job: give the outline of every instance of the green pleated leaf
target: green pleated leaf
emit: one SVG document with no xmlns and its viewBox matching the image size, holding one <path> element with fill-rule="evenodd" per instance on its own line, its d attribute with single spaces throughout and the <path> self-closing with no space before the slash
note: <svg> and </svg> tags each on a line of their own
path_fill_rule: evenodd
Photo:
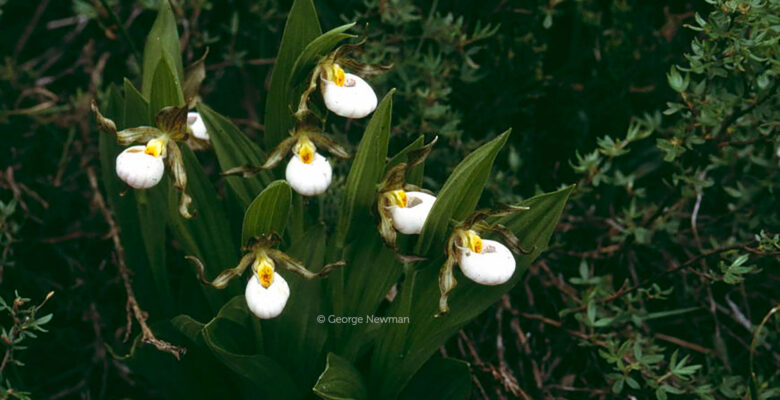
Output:
<svg viewBox="0 0 780 400">
<path fill-rule="evenodd" d="M 207 106 L 199 103 L 196 107 L 207 127 L 217 160 L 222 171 L 246 165 L 255 166 L 263 165 L 264 155 L 260 148 L 237 128 L 231 121 Z M 229 176 L 225 178 L 228 184 L 236 195 L 242 207 L 246 208 L 255 197 L 271 179 L 268 173 L 263 172 L 249 179 L 238 176 Z"/>
<path fill-rule="evenodd" d="M 494 160 L 506 141 L 511 132 L 511 128 L 498 137 L 483 145 L 467 156 L 454 170 L 437 195 L 437 199 L 424 225 L 415 249 L 416 254 L 425 255 L 432 251 L 438 253 L 444 252 L 443 246 L 451 220 L 461 220 L 466 218 L 475 208 L 489 176 Z"/>
<path fill-rule="evenodd" d="M 236 376 L 226 368 L 214 357 L 201 338 L 190 344 L 187 339 L 190 333 L 183 330 L 178 324 L 190 324 L 189 329 L 193 330 L 204 325 L 186 316 L 179 316 L 170 321 L 161 321 L 151 324 L 151 329 L 161 339 L 180 345 L 186 345 L 187 351 L 181 360 L 177 360 L 167 353 L 159 351 L 153 346 L 141 343 L 140 333 L 136 338 L 138 348 L 132 357 L 122 362 L 138 375 L 147 387 L 154 387 L 158 397 L 168 399 L 215 399 L 219 398 L 234 399 L 241 398 L 241 387 Z M 200 336 L 199 330 L 193 334 Z M 189 320 L 184 322 L 184 317 Z"/>
<path fill-rule="evenodd" d="M 336 233 L 336 246 L 341 249 L 348 238 L 352 223 L 357 224 L 366 220 L 369 215 L 369 210 L 376 199 L 377 191 L 377 185 L 382 178 L 386 160 L 392 112 L 392 96 L 395 90 L 391 90 L 383 99 L 373 114 L 359 145 L 345 185 L 345 191 L 343 205 L 340 215 Z"/>
<path fill-rule="evenodd" d="M 243 295 L 234 297 L 223 306 L 212 320 L 204 324 L 187 315 L 179 315 L 171 320 L 171 324 L 181 333 L 197 344 L 205 345 L 219 362 L 238 375 L 247 380 L 247 384 L 253 387 L 251 391 L 256 398 L 287 399 L 299 399 L 303 393 L 293 382 L 291 376 L 274 360 L 263 353 L 259 332 L 259 322 L 248 310 Z"/>
<path fill-rule="evenodd" d="M 355 35 L 344 33 L 356 24 L 353 22 L 335 28 L 317 37 L 309 43 L 306 46 L 297 58 L 289 78 L 289 91 L 288 95 L 292 106 L 296 105 L 304 87 L 308 85 L 310 74 L 322 57 L 326 55 L 334 49 L 343 40 L 356 37 Z"/>
<path fill-rule="evenodd" d="M 171 319 L 171 324 L 181 333 L 194 343 L 205 345 L 202 337 L 201 332 L 205 325 L 189 316 L 182 314 Z"/>
<path fill-rule="evenodd" d="M 143 63 L 143 80 L 142 89 L 144 97 L 148 99 L 152 99 L 152 90 L 155 86 L 154 79 L 159 63 L 164 60 L 171 69 L 173 78 L 177 82 L 177 86 L 181 87 L 181 82 L 183 75 L 183 65 L 181 57 L 175 16 L 168 0 L 165 0 L 161 2 L 157 17 L 148 35 L 144 50 Z"/>
<path fill-rule="evenodd" d="M 257 398 L 287 399 L 296 399 L 301 397 L 301 389 L 293 383 L 291 376 L 274 360 L 264 354 L 258 343 L 257 337 L 259 324 L 247 308 L 244 296 L 240 295 L 235 297 L 225 304 L 216 317 L 202 327 L 201 333 L 205 344 L 211 350 L 215 357 L 231 370 L 237 374 L 253 383 L 256 387 L 254 391 Z M 177 327 L 183 332 L 190 332 L 193 326 L 186 326 L 181 319 L 176 319 Z"/>
<path fill-rule="evenodd" d="M 317 316 L 326 314 L 323 307 L 324 279 L 307 280 L 293 273 L 280 271 L 290 288 L 290 296 L 282 314 L 276 318 L 262 322 L 267 354 L 279 362 L 294 378 L 299 387 L 312 388 L 325 362 L 322 351 L 327 337 L 327 324 L 317 322 Z M 295 240 L 285 252 L 301 261 L 308 269 L 314 272 L 320 271 L 324 264 L 326 248 L 326 232 L 324 226 L 314 225 L 309 227 L 302 236 Z"/>
<path fill-rule="evenodd" d="M 314 393 L 323 399 L 330 400 L 358 400 L 367 399 L 367 391 L 362 377 L 355 367 L 347 360 L 333 353 L 329 353 L 327 357 L 327 361 L 325 369 L 313 388 Z"/>
<path fill-rule="evenodd" d="M 149 98 L 150 105 L 149 109 L 150 113 L 150 119 L 154 120 L 155 115 L 163 108 L 169 106 L 180 106 L 184 105 L 184 99 L 180 82 L 176 79 L 169 63 L 166 59 L 161 59 L 156 68 L 153 76 L 151 94 Z"/>
<path fill-rule="evenodd" d="M 377 386 L 379 394 L 376 398 L 394 398 L 433 353 L 464 325 L 477 316 L 497 301 L 517 283 L 530 264 L 546 247 L 572 190 L 573 186 L 554 192 L 538 195 L 519 204 L 531 209 L 496 221 L 512 230 L 524 247 L 535 249 L 530 255 L 515 255 L 517 268 L 514 275 L 507 283 L 497 286 L 486 286 L 475 284 L 456 270 L 457 287 L 452 293 L 449 300 L 451 311 L 442 317 L 434 318 L 438 310 L 439 289 L 437 284 L 439 267 L 431 261 L 425 267 L 414 271 L 414 291 L 398 294 L 403 301 L 412 293 L 408 314 L 403 313 L 407 308 L 399 307 L 401 311 L 396 310 L 393 315 L 408 316 L 410 321 L 401 339 L 391 331 L 379 339 L 378 356 L 372 363 L 372 388 Z"/>
<path fill-rule="evenodd" d="M 166 258 L 166 224 L 168 219 L 167 210 L 167 189 L 169 184 L 167 175 L 153 188 L 142 190 L 134 190 L 138 215 L 137 223 L 139 224 L 149 267 L 159 296 L 156 300 L 163 303 L 165 308 L 169 310 L 173 304 Z"/>
<path fill-rule="evenodd" d="M 242 232 L 242 240 L 241 244 L 245 245 L 250 238 L 274 232 L 282 236 L 288 220 L 291 204 L 292 193 L 290 187 L 286 181 L 279 180 L 272 183 L 257 196 L 248 207 L 244 216 Z"/>
<path fill-rule="evenodd" d="M 346 250 L 345 259 L 349 260 L 349 265 L 345 267 L 344 272 L 346 276 L 344 290 L 344 315 L 355 316 L 377 315 L 377 311 L 386 294 L 398 280 L 403 270 L 402 264 L 397 261 L 395 252 L 384 244 L 374 224 L 362 226 Z M 372 328 L 371 324 L 344 325 L 344 338 L 336 349 L 345 357 L 354 360 L 373 337 L 367 333 Z"/>
<path fill-rule="evenodd" d="M 121 129 L 146 125 L 150 125 L 151 121 L 149 111 L 149 103 L 128 79 L 124 79 L 125 98 L 123 120 Z"/>
<path fill-rule="evenodd" d="M 460 360 L 441 358 L 433 358 L 426 363 L 412 379 L 409 384 L 399 397 L 399 400 L 433 399 L 464 400 L 471 398 L 472 388 L 472 383 L 469 363 Z"/>
<path fill-rule="evenodd" d="M 272 149 L 287 136 L 289 131 L 294 125 L 294 120 L 290 106 L 293 101 L 298 101 L 289 97 L 290 78 L 295 62 L 305 47 L 313 40 L 322 34 L 316 11 L 312 0 L 295 0 L 289 13 L 270 81 L 270 86 L 265 109 L 265 143 L 267 149 Z"/>
<path fill-rule="evenodd" d="M 209 180 L 191 149 L 183 144 L 179 144 L 188 179 L 187 193 L 192 197 L 193 201 L 190 207 L 195 213 L 194 218 L 186 219 L 181 216 L 178 210 L 180 192 L 170 184 L 168 195 L 168 219 L 171 232 L 177 242 L 181 244 L 186 255 L 195 256 L 203 262 L 207 276 L 215 276 L 223 270 L 234 266 L 240 256 L 239 252 L 240 246 L 232 231 L 225 211 L 218 197 L 214 187 Z M 199 284 L 194 278 L 187 282 L 199 286 L 204 292 L 214 311 L 226 300 L 225 293 L 217 291 Z"/>
</svg>

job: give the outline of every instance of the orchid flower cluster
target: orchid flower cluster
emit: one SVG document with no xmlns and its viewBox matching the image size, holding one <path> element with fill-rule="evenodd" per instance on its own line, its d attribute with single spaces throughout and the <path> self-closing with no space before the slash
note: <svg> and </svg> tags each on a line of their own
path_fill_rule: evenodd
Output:
<svg viewBox="0 0 780 400">
<path fill-rule="evenodd" d="M 346 149 L 324 134 L 318 126 L 321 122 L 309 106 L 312 94 L 319 88 L 325 107 L 333 113 L 346 118 L 364 118 L 377 108 L 377 97 L 370 85 L 357 74 L 366 76 L 382 72 L 389 67 L 361 64 L 343 55 L 358 48 L 359 44 L 343 45 L 320 60 L 310 75 L 308 87 L 303 91 L 295 116 L 297 122 L 289 137 L 279 143 L 261 166 L 244 166 L 225 171 L 223 175 L 239 174 L 248 177 L 261 171 L 274 168 L 290 153 L 285 173 L 286 180 L 294 191 L 303 196 L 315 196 L 326 192 L 333 178 L 331 163 L 317 149 L 323 149 L 333 156 L 343 159 L 351 157 Z M 184 142 L 195 150 L 209 147 L 210 137 L 207 128 L 199 113 L 187 112 L 187 107 L 165 107 L 155 117 L 156 127 L 141 126 L 118 131 L 114 122 L 102 116 L 94 102 L 92 108 L 101 130 L 116 136 L 119 143 L 125 145 L 141 143 L 127 148 L 116 158 L 116 175 L 133 189 L 149 189 L 161 181 L 167 162 L 174 179 L 174 185 L 181 193 L 179 211 L 182 216 L 190 218 L 189 206 L 192 200 L 186 193 L 187 176 L 178 142 Z M 493 211 L 478 211 L 455 227 L 447 242 L 447 259 L 440 272 L 439 283 L 441 294 L 438 316 L 448 312 L 447 297 L 456 285 L 453 268 L 456 263 L 467 278 L 484 285 L 497 285 L 507 282 L 515 272 L 515 260 L 512 251 L 528 254 L 509 230 L 497 224 L 489 224 L 490 218 L 528 208 L 516 207 Z M 212 281 L 206 280 L 203 263 L 193 256 L 186 257 L 196 265 L 200 282 L 222 290 L 233 279 L 240 276 L 251 266 L 251 276 L 246 284 L 245 297 L 249 310 L 260 319 L 274 318 L 282 312 L 290 295 L 290 288 L 283 276 L 276 271 L 280 266 L 307 279 L 326 276 L 333 268 L 346 264 L 342 261 L 324 267 L 319 273 L 311 272 L 299 261 L 275 248 L 280 242 L 279 236 L 273 233 L 250 239 L 243 249 L 245 253 L 237 266 L 223 271 Z M 397 234 L 412 235 L 420 234 L 436 202 L 434 194 L 406 182 L 408 171 L 424 162 L 436 142 L 437 138 L 429 143 L 408 153 L 405 161 L 392 166 L 387 172 L 377 192 L 376 208 L 379 219 L 378 230 L 384 242 L 405 262 L 420 261 L 419 257 L 401 255 L 396 244 Z M 497 232 L 510 247 L 499 242 L 480 238 L 481 232 Z M 342 66 L 357 73 L 347 73 Z"/>
</svg>

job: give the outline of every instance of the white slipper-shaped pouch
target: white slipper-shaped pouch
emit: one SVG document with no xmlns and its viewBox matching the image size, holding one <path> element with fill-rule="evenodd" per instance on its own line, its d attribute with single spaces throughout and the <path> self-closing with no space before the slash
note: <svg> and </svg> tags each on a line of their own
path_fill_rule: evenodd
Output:
<svg viewBox="0 0 780 400">
<path fill-rule="evenodd" d="M 436 200 L 436 197 L 423 192 L 412 191 L 408 192 L 399 191 L 400 195 L 393 196 L 397 199 L 396 204 L 390 207 L 391 216 L 394 228 L 399 232 L 405 234 L 420 234 L 423 226 Z M 405 199 L 399 200 L 404 197 L 405 195 Z"/>
<path fill-rule="evenodd" d="M 473 246 L 462 248 L 461 250 L 458 262 L 461 270 L 466 277 L 479 284 L 493 286 L 505 283 L 513 276 L 516 266 L 514 257 L 512 253 L 506 246 L 499 242 L 484 239 L 486 240 L 481 240 L 481 245 L 472 250 Z"/>
<path fill-rule="evenodd" d="M 126 149 L 117 156 L 115 168 L 117 176 L 124 182 L 135 189 L 145 189 L 153 187 L 160 182 L 164 172 L 164 167 L 163 156 L 151 154 L 147 151 L 148 146 L 140 145 L 136 145 Z"/>
<path fill-rule="evenodd" d="M 332 112 L 343 117 L 357 119 L 362 118 L 367 116 L 376 109 L 378 101 L 376 94 L 369 84 L 359 76 L 346 73 L 342 85 L 327 79 L 321 78 L 321 90 L 324 102 L 327 108 Z"/>
<path fill-rule="evenodd" d="M 332 178 L 332 167 L 325 157 L 316 152 L 312 161 L 308 164 L 301 161 L 300 157 L 295 156 L 290 159 L 286 169 L 286 179 L 294 191 L 304 196 L 314 196 L 324 193 L 330 185 Z"/>
<path fill-rule="evenodd" d="M 245 292 L 245 297 L 248 307 L 252 313 L 261 319 L 271 319 L 281 314 L 286 304 L 290 294 L 290 289 L 287 283 L 282 276 L 275 272 L 271 272 L 273 278 L 264 277 L 269 286 L 265 287 L 256 273 L 252 275 L 247 284 Z"/>
<path fill-rule="evenodd" d="M 293 149 L 293 155 L 288 164 L 286 170 L 286 179 L 289 185 L 298 193 L 304 196 L 313 196 L 321 194 L 325 192 L 329 186 L 332 180 L 332 167 L 326 158 L 320 154 L 316 152 L 316 148 L 308 138 L 301 138 Z"/>
</svg>

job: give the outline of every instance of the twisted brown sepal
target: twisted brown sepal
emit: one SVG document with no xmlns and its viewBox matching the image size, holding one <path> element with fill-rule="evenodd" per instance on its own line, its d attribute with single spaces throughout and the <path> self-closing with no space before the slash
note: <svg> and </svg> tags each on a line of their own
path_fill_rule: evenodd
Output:
<svg viewBox="0 0 780 400">
<path fill-rule="evenodd" d="M 405 184 L 407 174 L 410 169 L 423 163 L 431 152 L 433 147 L 438 142 L 438 135 L 431 142 L 408 152 L 406 156 L 406 161 L 396 164 L 387 171 L 380 186 L 380 193 L 394 190 L 403 189 L 410 186 Z M 419 190 L 416 186 L 413 190 Z"/>
<path fill-rule="evenodd" d="M 117 134 L 117 130 L 116 125 L 112 120 L 104 117 L 100 112 L 96 102 L 93 99 L 90 103 L 90 107 L 95 117 L 97 123 L 98 129 L 102 132 L 110 134 L 115 135 Z"/>
<path fill-rule="evenodd" d="M 177 107 L 168 106 L 161 109 L 155 116 L 155 122 L 158 128 L 169 135 L 172 140 L 185 140 L 189 135 L 187 125 L 187 106 Z"/>
<path fill-rule="evenodd" d="M 145 143 L 164 134 L 157 128 L 146 126 L 135 127 L 117 131 L 116 124 L 112 120 L 105 117 L 101 114 L 95 101 L 93 100 L 90 105 L 92 111 L 95 117 L 97 123 L 98 129 L 102 132 L 116 137 L 119 144 L 126 146 L 135 143 Z"/>
<path fill-rule="evenodd" d="M 324 148 L 328 153 L 336 157 L 344 159 L 349 159 L 351 156 L 347 150 L 335 141 L 329 137 L 321 133 L 313 132 L 308 132 L 304 134 L 318 147 Z"/>
<path fill-rule="evenodd" d="M 402 189 L 404 187 L 408 165 L 406 162 L 402 162 L 391 167 L 386 173 L 380 185 L 380 194 L 382 194 L 390 191 Z"/>
<path fill-rule="evenodd" d="M 443 266 L 441 267 L 438 280 L 440 292 L 439 307 L 439 312 L 434 316 L 437 318 L 445 315 L 449 312 L 448 299 L 449 295 L 457 285 L 457 282 L 455 278 L 454 271 L 455 260 L 454 255 L 450 253 L 448 248 L 448 256 Z"/>
<path fill-rule="evenodd" d="M 200 87 L 206 75 L 205 66 L 204 62 L 209 52 L 208 46 L 201 57 L 185 68 L 184 74 L 184 78 L 182 82 L 182 89 L 185 99 L 187 99 L 187 103 L 191 105 L 198 101 Z M 193 107 L 187 107 L 191 109 Z"/>
<path fill-rule="evenodd" d="M 494 232 L 501 236 L 503 242 L 514 252 L 519 254 L 528 255 L 532 253 L 536 250 L 536 246 L 532 247 L 530 250 L 523 247 L 519 240 L 513 232 L 504 226 L 499 224 L 494 225 L 487 225 L 477 228 L 484 231 Z"/>
<path fill-rule="evenodd" d="M 284 159 L 286 154 L 290 152 L 293 147 L 298 140 L 298 136 L 292 136 L 285 139 L 277 145 L 274 149 L 269 155 L 265 162 L 258 170 L 269 169 L 273 168 L 276 166 Z"/>
<path fill-rule="evenodd" d="M 346 265 L 346 261 L 340 261 L 326 265 L 318 272 L 312 272 L 305 267 L 302 262 L 277 249 L 265 249 L 267 255 L 279 265 L 292 272 L 293 272 L 306 279 L 310 279 L 326 277 L 330 272 L 336 268 Z"/>
<path fill-rule="evenodd" d="M 198 279 L 205 285 L 213 287 L 218 289 L 222 289 L 226 287 L 232 279 L 236 278 L 242 275 L 246 269 L 250 266 L 256 257 L 256 253 L 248 253 L 242 257 L 239 263 L 236 267 L 224 270 L 212 281 L 208 280 L 205 275 L 205 267 L 201 261 L 196 257 L 190 255 L 184 257 L 195 265 Z"/>
<path fill-rule="evenodd" d="M 221 176 L 240 176 L 244 178 L 249 178 L 253 177 L 261 172 L 266 169 L 260 166 L 243 165 L 245 166 L 234 167 L 226 170 L 220 173 Z"/>
<path fill-rule="evenodd" d="M 309 120 L 315 120 L 316 118 L 308 105 L 309 99 L 312 93 L 317 89 L 317 85 L 321 76 L 323 73 L 322 63 L 318 63 L 309 76 L 309 81 L 306 89 L 302 92 L 297 109 L 292 115 L 301 123 L 305 123 Z"/>
<path fill-rule="evenodd" d="M 291 136 L 280 142 L 275 149 L 271 152 L 262 166 L 257 166 L 247 165 L 231 168 L 224 171 L 219 175 L 226 176 L 240 176 L 244 178 L 251 178 L 265 170 L 270 169 L 275 167 L 283 160 L 285 156 L 292 148 L 298 140 L 297 136 Z"/>
<path fill-rule="evenodd" d="M 186 171 L 184 167 L 183 158 L 177 143 L 174 141 L 169 141 L 167 148 L 168 154 L 167 159 L 169 166 L 174 178 L 174 187 L 180 191 L 180 199 L 178 211 L 181 216 L 187 219 L 191 219 L 194 215 L 190 213 L 189 208 L 192 202 L 192 198 L 186 192 L 187 180 Z"/>
<path fill-rule="evenodd" d="M 488 223 L 488 218 L 505 216 L 514 214 L 518 212 L 529 210 L 531 208 L 524 206 L 516 206 L 504 204 L 499 204 L 496 208 L 479 210 L 474 212 L 459 225 L 459 229 L 474 229 L 481 232 L 493 232 L 498 234 L 502 238 L 504 243 L 515 253 L 526 255 L 530 254 L 536 249 L 535 247 L 529 250 L 523 247 L 519 240 L 512 231 L 500 224 L 492 224 Z"/>
<path fill-rule="evenodd" d="M 493 209 L 483 209 L 475 211 L 467 217 L 464 221 L 459 224 L 459 227 L 465 229 L 471 229 L 474 227 L 485 227 L 489 226 L 486 222 L 489 217 L 500 217 L 514 214 L 515 213 L 529 210 L 529 207 L 521 206 L 516 206 L 504 204 L 499 204 Z"/>
<path fill-rule="evenodd" d="M 417 166 L 421 164 L 425 161 L 432 151 L 433 147 L 438 141 L 438 134 L 428 143 L 418 148 L 412 150 L 408 152 L 407 157 L 407 163 L 409 169 L 413 167 Z"/>
<path fill-rule="evenodd" d="M 377 200 L 377 212 L 380 219 L 378 227 L 378 231 L 385 244 L 393 250 L 397 252 L 396 242 L 397 234 L 392 222 L 391 214 L 389 209 L 391 200 L 390 195 L 386 192 L 381 192 Z"/>
<path fill-rule="evenodd" d="M 332 59 L 341 66 L 355 74 L 363 77 L 374 76 L 382 74 L 393 68 L 393 64 L 388 65 L 372 64 L 364 64 L 346 56 L 349 54 L 358 53 L 362 51 L 362 47 L 367 41 L 367 36 L 364 36 L 361 40 L 355 43 L 348 43 L 340 46 L 332 53 Z"/>
</svg>

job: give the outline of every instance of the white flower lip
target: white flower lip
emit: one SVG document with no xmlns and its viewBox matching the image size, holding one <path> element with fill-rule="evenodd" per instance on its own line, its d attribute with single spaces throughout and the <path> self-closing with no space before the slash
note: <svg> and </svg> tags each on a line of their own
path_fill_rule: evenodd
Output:
<svg viewBox="0 0 780 400">
<path fill-rule="evenodd" d="M 414 191 L 406 192 L 407 200 L 407 207 L 400 207 L 396 205 L 391 206 L 390 210 L 394 228 L 399 232 L 406 234 L 419 234 L 436 200 L 435 196 L 422 192 Z"/>
<path fill-rule="evenodd" d="M 335 82 L 322 78 L 320 80 L 320 85 L 324 102 L 327 108 L 332 112 L 343 117 L 357 119 L 365 117 L 375 110 L 378 100 L 374 91 L 368 83 L 360 77 L 356 75 L 347 73 L 345 76 L 345 84 L 339 87 Z"/>
<path fill-rule="evenodd" d="M 332 179 L 332 167 L 326 158 L 319 153 L 315 153 L 314 157 L 311 163 L 307 164 L 303 162 L 297 154 L 293 154 L 286 168 L 286 180 L 295 191 L 304 196 L 313 196 L 321 194 L 325 192 L 330 184 Z"/>
<path fill-rule="evenodd" d="M 163 157 L 156 157 L 145 152 L 146 147 L 142 145 L 130 146 L 117 156 L 115 169 L 117 175 L 123 182 L 136 189 L 143 189 L 150 188 L 158 184 L 162 177 L 164 172 L 164 166 Z"/>
<path fill-rule="evenodd" d="M 281 314 L 286 304 L 290 294 L 290 289 L 286 281 L 278 273 L 274 272 L 273 283 L 267 288 L 263 287 L 257 275 L 253 273 L 247 284 L 245 292 L 245 297 L 248 307 L 252 313 L 261 319 L 268 319 L 273 318 Z"/>
<path fill-rule="evenodd" d="M 511 278 L 515 270 L 516 266 L 514 257 L 511 251 L 501 243 L 497 241 L 482 239 L 482 253 L 477 253 L 472 251 L 467 247 L 462 249 L 459 258 L 459 265 L 461 270 L 465 276 L 477 283 L 491 286 L 503 284 Z"/>
<path fill-rule="evenodd" d="M 209 134 L 201 116 L 196 112 L 188 112 L 187 117 L 187 124 L 195 138 L 208 141 L 210 140 Z"/>
</svg>

